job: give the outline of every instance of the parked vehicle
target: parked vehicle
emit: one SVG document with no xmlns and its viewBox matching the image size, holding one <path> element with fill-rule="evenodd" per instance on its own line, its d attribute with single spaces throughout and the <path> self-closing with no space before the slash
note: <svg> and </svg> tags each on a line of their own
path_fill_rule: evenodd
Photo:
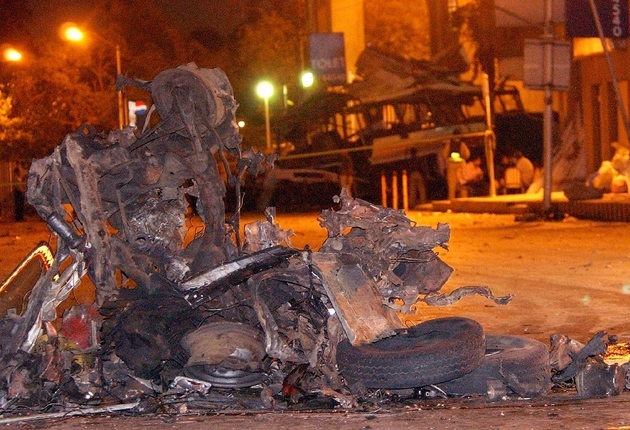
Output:
<svg viewBox="0 0 630 430">
<path fill-rule="evenodd" d="M 525 112 L 517 89 L 503 84 L 494 90 L 494 135 L 488 137 L 483 96 L 481 87 L 459 80 L 457 73 L 435 68 L 428 62 L 415 63 L 385 54 L 369 47 L 362 54 L 356 66 L 363 80 L 315 95 L 287 113 L 274 124 L 280 144 L 294 149 L 288 154 L 281 156 L 278 163 L 282 168 L 315 167 L 325 169 L 333 168 L 340 153 L 348 152 L 354 162 L 356 178 L 356 196 L 380 203 L 381 175 L 385 174 L 389 178 L 394 171 L 419 171 L 425 183 L 429 200 L 445 198 L 446 194 L 445 161 L 442 153 L 445 145 L 454 137 L 465 139 L 469 146 L 484 148 L 484 139 L 491 138 L 498 152 L 518 149 L 531 160 L 540 163 L 542 156 L 542 116 Z"/>
</svg>

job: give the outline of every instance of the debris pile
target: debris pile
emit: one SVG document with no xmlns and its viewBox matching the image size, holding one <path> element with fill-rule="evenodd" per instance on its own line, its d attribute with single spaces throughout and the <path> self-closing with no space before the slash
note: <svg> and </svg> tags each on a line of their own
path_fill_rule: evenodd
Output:
<svg viewBox="0 0 630 430">
<path fill-rule="evenodd" d="M 135 85 L 150 91 L 159 120 L 149 117 L 140 132 L 131 127 L 102 134 L 86 124 L 67 136 L 49 157 L 33 161 L 29 174 L 27 198 L 53 233 L 52 250 L 45 244 L 37 248 L 3 285 L 8 290 L 15 279 L 34 279 L 25 308 L 9 312 L 0 322 L 0 407 L 8 413 L 24 406 L 53 412 L 81 406 L 85 411 L 102 412 L 112 405 L 145 413 L 160 410 L 174 413 L 215 408 L 277 408 L 301 403 L 312 407 L 350 407 L 370 389 L 432 386 L 446 395 L 485 394 L 491 385 L 497 392 L 531 396 L 546 395 L 552 382 L 548 350 L 518 338 L 486 336 L 478 323 L 462 318 L 429 321 L 412 328 L 403 327 L 396 313 L 410 313 L 418 301 L 444 306 L 471 294 L 479 294 L 504 305 L 512 296 L 496 297 L 486 287 L 465 287 L 446 295 L 438 293 L 453 271 L 433 249 L 447 247 L 451 229 L 445 223 L 434 228 L 414 225 L 401 211 L 384 208 L 349 196 L 343 189 L 337 199 L 338 209 L 322 211 L 318 220 L 329 236 L 318 252 L 290 246 L 290 233 L 276 224 L 273 208 L 266 209 L 267 220 L 244 226 L 242 239 L 238 209 L 226 222 L 225 205 L 226 184 L 235 188 L 240 208 L 243 178 L 273 165 L 274 157 L 242 149 L 234 114 L 237 106 L 227 77 L 218 69 L 205 69 L 189 64 L 160 73 L 150 82 L 120 78 L 119 85 Z M 581 374 L 573 367 L 602 350 L 590 346 L 557 355 L 560 382 Z M 65 299 L 82 283 L 93 283 L 96 301 L 60 311 Z M 507 359 L 523 360 L 515 350 L 537 355 L 537 373 L 533 376 L 518 370 L 507 372 Z M 192 216 L 203 221 L 203 229 L 191 233 L 186 226 Z M 419 379 L 408 378 L 405 372 L 424 366 Z M 236 171 L 230 168 L 229 156 L 235 160 Z M 473 382 L 462 379 L 479 372 Z M 219 164 L 223 165 L 227 178 L 221 176 Z M 448 361 L 447 371 L 436 371 Z"/>
</svg>

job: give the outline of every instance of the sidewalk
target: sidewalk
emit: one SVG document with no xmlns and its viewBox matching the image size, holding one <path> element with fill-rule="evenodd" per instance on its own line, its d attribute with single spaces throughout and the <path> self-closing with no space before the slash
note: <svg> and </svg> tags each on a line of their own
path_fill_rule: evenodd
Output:
<svg viewBox="0 0 630 430">
<path fill-rule="evenodd" d="M 522 194 L 500 195 L 493 197 L 481 197 L 459 198 L 450 201 L 444 200 L 432 202 L 432 210 L 436 211 L 445 212 L 449 210 L 455 212 L 510 214 L 534 214 L 543 212 L 543 196 L 541 192 L 534 194 Z M 603 221 L 630 222 L 630 194 L 605 194 L 601 199 L 587 200 L 575 200 L 570 202 L 561 190 L 560 192 L 552 192 L 551 199 L 552 207 L 555 212 L 565 213 L 576 218 Z"/>
</svg>

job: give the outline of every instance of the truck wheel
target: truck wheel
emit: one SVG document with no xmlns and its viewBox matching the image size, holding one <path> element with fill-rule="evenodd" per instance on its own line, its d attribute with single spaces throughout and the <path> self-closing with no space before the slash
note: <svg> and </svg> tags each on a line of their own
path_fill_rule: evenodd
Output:
<svg viewBox="0 0 630 430">
<path fill-rule="evenodd" d="M 482 363 L 486 349 L 484 331 L 480 324 L 470 319 L 459 317 L 449 317 L 427 321 L 407 329 L 394 336 L 376 342 L 355 347 L 345 340 L 338 345 L 337 354 L 337 363 L 342 374 L 350 387 L 383 388 L 395 389 L 414 388 L 435 384 L 457 378 L 472 371 Z"/>
<path fill-rule="evenodd" d="M 486 357 L 478 368 L 459 378 L 438 385 L 438 387 L 449 395 L 488 394 L 488 381 L 499 381 L 511 391 L 523 397 L 535 397 L 545 395 L 551 387 L 551 370 L 549 360 L 549 351 L 545 344 L 535 340 L 519 336 L 497 335 L 487 335 Z"/>
</svg>

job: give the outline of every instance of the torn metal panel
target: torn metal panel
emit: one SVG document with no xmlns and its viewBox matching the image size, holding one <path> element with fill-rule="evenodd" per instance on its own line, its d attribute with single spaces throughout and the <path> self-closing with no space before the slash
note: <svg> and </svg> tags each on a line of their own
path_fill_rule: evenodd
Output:
<svg viewBox="0 0 630 430">
<path fill-rule="evenodd" d="M 333 305 L 337 315 L 352 345 L 359 345 L 376 341 L 394 335 L 396 327 L 392 326 L 383 310 L 379 293 L 374 282 L 356 258 L 350 254 L 318 252 L 312 256 L 313 268 L 319 277 Z"/>
<path fill-rule="evenodd" d="M 37 281 L 53 264 L 54 257 L 51 248 L 47 242 L 40 242 L 18 265 L 4 281 L 0 285 L 0 316 L 5 316 L 10 309 L 14 309 L 17 314 L 22 314 L 24 297 L 28 295 Z"/>
<path fill-rule="evenodd" d="M 253 252 L 279 245 L 284 243 L 291 248 L 290 237 L 294 232 L 290 230 L 285 230 L 275 223 L 275 208 L 265 208 L 266 221 L 259 221 L 247 224 L 244 229 L 245 241 L 244 251 L 249 252 Z"/>
<path fill-rule="evenodd" d="M 43 330 L 42 323 L 56 320 L 56 308 L 80 281 L 81 276 L 85 273 L 85 266 L 82 259 L 72 262 L 60 273 L 60 268 L 70 257 L 61 249 L 57 253 L 49 270 L 41 276 L 33 287 L 24 313 L 6 322 L 12 323 L 11 336 L 6 338 L 2 345 L 1 357 L 9 356 L 20 350 L 31 352 Z"/>
<path fill-rule="evenodd" d="M 187 301 L 193 305 L 198 305 L 225 291 L 231 285 L 236 285 L 244 282 L 253 275 L 263 271 L 277 266 L 293 256 L 299 255 L 301 251 L 280 246 L 275 247 L 261 250 L 255 253 L 238 258 L 220 265 L 210 270 L 179 284 L 177 288 L 187 293 L 185 297 Z"/>
<path fill-rule="evenodd" d="M 301 364 L 308 363 L 308 359 L 303 352 L 294 350 L 285 341 L 284 343 L 279 333 L 280 328 L 273 315 L 269 307 L 262 298 L 259 292 L 259 286 L 250 279 L 248 282 L 253 303 L 253 307 L 256 313 L 265 334 L 265 350 L 269 355 L 282 361 L 289 361 Z"/>
<path fill-rule="evenodd" d="M 550 359 L 551 368 L 558 373 L 568 367 L 573 360 L 573 357 L 577 356 L 578 352 L 584 348 L 584 344 L 568 337 L 569 336 L 558 334 L 552 334 L 550 337 L 551 346 Z"/>
<path fill-rule="evenodd" d="M 114 276 L 114 269 L 111 264 L 108 228 L 96 179 L 96 170 L 92 164 L 88 162 L 84 149 L 79 143 L 78 136 L 68 135 L 62 144 L 65 148 L 65 154 L 69 164 L 75 175 L 79 204 L 75 211 L 84 229 L 85 235 L 89 245 L 89 253 L 93 268 L 93 281 L 97 289 L 97 296 L 101 304 L 110 296 L 114 296 L 117 291 Z"/>
</svg>

